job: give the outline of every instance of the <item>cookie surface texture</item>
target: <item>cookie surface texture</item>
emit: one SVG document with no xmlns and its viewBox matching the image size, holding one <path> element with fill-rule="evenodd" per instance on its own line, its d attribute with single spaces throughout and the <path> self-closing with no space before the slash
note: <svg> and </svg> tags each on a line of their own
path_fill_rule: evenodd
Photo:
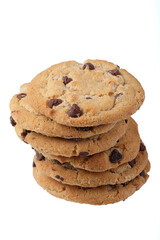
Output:
<svg viewBox="0 0 160 240">
<path fill-rule="evenodd" d="M 37 112 L 46 116 L 61 124 L 69 126 L 81 127 L 90 126 L 96 126 L 102 124 L 107 124 L 111 122 L 116 122 L 127 118 L 139 109 L 143 102 L 144 98 L 144 91 L 138 80 L 125 70 L 118 67 L 112 63 L 100 60 L 88 60 L 82 64 L 73 61 L 65 62 L 54 65 L 37 75 L 30 83 L 28 89 L 28 98 L 29 102 Z"/>
<path fill-rule="evenodd" d="M 28 98 L 27 95 L 24 97 L 20 99 L 18 98 L 19 94 L 17 94 L 11 99 L 10 106 L 11 114 L 14 119 L 23 129 L 27 129 L 47 136 L 54 137 L 58 137 L 70 139 L 71 138 L 87 138 L 100 134 L 105 133 L 112 129 L 115 125 L 115 123 L 112 123 L 94 127 L 70 127 L 63 125 L 57 123 L 51 119 L 43 115 L 38 114 L 28 102 Z M 24 85 L 23 90 L 25 90 L 26 85 Z"/>
</svg>

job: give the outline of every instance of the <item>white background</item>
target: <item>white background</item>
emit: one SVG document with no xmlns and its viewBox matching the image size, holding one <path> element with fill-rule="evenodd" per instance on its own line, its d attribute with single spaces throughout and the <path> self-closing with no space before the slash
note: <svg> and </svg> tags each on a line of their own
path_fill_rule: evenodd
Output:
<svg viewBox="0 0 160 240">
<path fill-rule="evenodd" d="M 160 49 L 158 45 L 160 40 L 160 1 L 135 0 L 131 1 L 99 0 L 77 1 L 69 0 L 43 1 L 5 0 L 0 2 L 0 22 L 1 26 L 0 35 L 0 65 L 1 72 L 0 99 L 1 129 L 0 134 L 1 138 L 0 197 L 0 240 L 53 239 L 59 240 L 63 239 L 89 239 L 160 240 L 160 158 L 160 149 L 159 145 L 160 137 L 160 119 L 159 114 L 160 110 Z M 36 74 L 53 64 L 68 60 L 75 60 L 82 62 L 88 58 L 101 59 L 113 62 L 126 69 L 139 79 L 146 92 L 146 99 L 143 106 L 134 116 L 138 123 L 141 136 L 147 147 L 152 167 L 150 174 L 150 178 L 144 187 L 127 200 L 116 204 L 104 206 L 95 206 L 78 204 L 54 198 L 39 187 L 32 177 L 32 159 L 34 154 L 30 146 L 25 144 L 18 139 L 9 121 L 10 112 L 9 107 L 9 101 L 14 94 L 19 92 L 20 85 L 31 80 Z"/>
</svg>

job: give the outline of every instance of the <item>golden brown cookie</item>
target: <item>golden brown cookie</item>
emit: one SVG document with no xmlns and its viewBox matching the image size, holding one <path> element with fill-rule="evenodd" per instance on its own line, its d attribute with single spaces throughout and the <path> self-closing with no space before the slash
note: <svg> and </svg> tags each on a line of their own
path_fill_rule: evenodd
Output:
<svg viewBox="0 0 160 240">
<path fill-rule="evenodd" d="M 142 105 L 144 98 L 144 91 L 138 80 L 125 70 L 118 67 L 112 63 L 100 60 L 87 60 L 83 65 L 74 61 L 65 62 L 54 65 L 37 75 L 30 83 L 28 89 L 28 98 L 29 102 L 37 112 L 48 117 L 61 124 L 69 126 L 83 127 L 88 126 L 96 126 L 102 124 L 106 124 L 128 118 Z"/>
<path fill-rule="evenodd" d="M 49 177 L 42 174 L 38 169 L 34 162 L 33 174 L 35 179 L 39 185 L 51 194 L 56 197 L 57 197 L 70 201 L 89 204 L 98 205 L 108 204 L 118 202 L 126 199 L 143 186 L 149 177 L 147 173 L 150 169 L 150 164 L 148 160 L 148 163 L 146 167 L 137 177 L 125 184 L 112 185 L 108 185 L 94 188 L 86 188 L 75 186 L 67 185 L 57 181 L 52 178 Z"/>
<path fill-rule="evenodd" d="M 130 161 L 134 159 L 137 155 L 139 151 L 140 147 L 140 137 L 138 131 L 138 127 L 135 121 L 131 118 L 130 119 L 130 123 L 126 132 L 119 140 L 114 147 L 111 148 L 103 152 L 95 154 L 90 156 L 82 157 L 70 157 L 56 156 L 53 154 L 46 153 L 42 148 L 39 154 L 44 157 L 45 157 L 50 160 L 52 160 L 59 165 L 64 164 L 70 165 L 71 167 L 76 168 L 82 169 L 94 172 L 102 172 L 108 170 L 112 168 L 115 168 L 122 164 Z M 38 149 L 34 149 L 37 150 L 38 152 Z"/>
<path fill-rule="evenodd" d="M 110 130 L 109 132 L 99 135 L 94 136 L 88 139 L 76 140 L 58 138 L 44 136 L 44 135 L 26 130 L 27 129 L 23 129 L 17 124 L 16 123 L 15 129 L 18 136 L 23 140 L 28 143 L 35 149 L 39 152 L 43 151 L 44 152 L 51 154 L 69 157 L 74 156 L 82 156 L 82 157 L 90 155 L 107 150 L 108 149 L 115 145 L 118 139 L 122 137 L 125 133 L 127 129 L 128 125 L 130 121 L 126 122 L 127 121 L 123 120 L 120 122 L 116 123 L 115 127 Z"/>
<path fill-rule="evenodd" d="M 54 137 L 69 138 L 67 139 L 74 138 L 87 138 L 100 134 L 105 133 L 112 129 L 115 125 L 115 123 L 112 123 L 94 127 L 70 127 L 63 125 L 57 123 L 51 119 L 45 116 L 38 114 L 31 106 L 28 102 L 28 98 L 26 94 L 27 93 L 22 93 L 14 95 L 10 102 L 10 106 L 11 114 L 14 120 L 24 129 L 30 130 L 47 136 Z"/>
<path fill-rule="evenodd" d="M 43 174 L 56 180 L 65 184 L 72 185 L 74 185 L 84 187 L 94 187 L 111 184 L 112 185 L 124 183 L 130 181 L 134 178 L 141 173 L 146 166 L 148 161 L 148 156 L 147 151 L 140 151 L 136 158 L 131 161 L 132 162 L 125 163 L 116 168 L 108 170 L 104 172 L 91 172 L 79 169 L 73 168 L 68 164 L 58 165 L 55 161 L 44 159 L 38 156 L 34 158 L 34 161 L 39 171 Z"/>
</svg>

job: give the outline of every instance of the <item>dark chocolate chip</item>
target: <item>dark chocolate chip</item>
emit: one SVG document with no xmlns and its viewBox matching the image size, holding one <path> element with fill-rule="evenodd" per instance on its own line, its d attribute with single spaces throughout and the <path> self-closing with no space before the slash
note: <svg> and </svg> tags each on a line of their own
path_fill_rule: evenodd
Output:
<svg viewBox="0 0 160 240">
<path fill-rule="evenodd" d="M 64 181 L 64 178 L 62 177 L 59 178 L 61 179 L 59 180 Z"/>
<path fill-rule="evenodd" d="M 31 132 L 30 130 L 23 129 L 23 132 L 21 134 L 22 138 L 25 138 L 27 134 Z"/>
<path fill-rule="evenodd" d="M 58 160 L 54 159 L 53 162 L 58 165 L 62 165 Z"/>
<path fill-rule="evenodd" d="M 80 151 L 79 156 L 84 157 L 89 155 L 89 153 L 87 152 L 81 152 Z"/>
<path fill-rule="evenodd" d="M 36 165 L 34 161 L 33 162 L 33 167 L 36 167 Z"/>
<path fill-rule="evenodd" d="M 58 179 L 60 179 L 60 176 L 58 175 L 54 176 Z"/>
<path fill-rule="evenodd" d="M 71 108 L 70 107 L 70 111 L 69 109 L 67 113 L 69 117 L 76 118 L 81 116 L 83 112 L 82 112 L 77 104 L 73 104 Z"/>
<path fill-rule="evenodd" d="M 94 128 L 92 127 L 76 127 L 76 130 L 81 131 L 90 131 Z"/>
<path fill-rule="evenodd" d="M 120 73 L 118 69 L 112 69 L 114 70 L 109 70 L 108 72 L 115 76 L 120 75 Z"/>
<path fill-rule="evenodd" d="M 27 94 L 25 93 L 21 93 L 17 95 L 17 98 L 20 100 L 25 97 L 26 97 Z"/>
<path fill-rule="evenodd" d="M 88 65 L 89 69 L 90 70 L 94 70 L 95 68 L 93 64 L 91 63 L 85 63 L 83 66 L 83 71 Z"/>
<path fill-rule="evenodd" d="M 125 123 L 128 123 L 128 119 L 125 119 Z"/>
<path fill-rule="evenodd" d="M 64 76 L 63 78 L 63 82 L 65 85 L 72 81 L 72 78 L 68 78 L 68 76 Z"/>
<path fill-rule="evenodd" d="M 41 153 L 37 152 L 36 151 L 36 156 L 37 160 L 41 161 L 44 160 L 45 160 L 45 158 Z"/>
<path fill-rule="evenodd" d="M 50 99 L 48 104 L 51 109 L 53 106 L 57 106 L 63 102 L 61 99 Z"/>
<path fill-rule="evenodd" d="M 140 174 L 140 176 L 145 177 L 145 171 L 143 170 Z"/>
<path fill-rule="evenodd" d="M 13 127 L 17 124 L 16 123 L 12 116 L 10 116 L 10 122 Z"/>
<path fill-rule="evenodd" d="M 119 140 L 117 140 L 117 143 L 119 143 Z"/>
<path fill-rule="evenodd" d="M 86 99 L 93 99 L 90 97 L 86 97 Z"/>
<path fill-rule="evenodd" d="M 130 165 L 133 169 L 133 167 L 136 163 L 136 158 L 131 161 L 127 163 Z"/>
<path fill-rule="evenodd" d="M 114 163 L 119 162 L 122 158 L 122 156 L 120 152 L 116 149 L 114 149 L 111 154 L 109 158 L 110 160 L 110 162 Z"/>
<path fill-rule="evenodd" d="M 146 149 L 145 145 L 142 143 L 140 143 L 140 147 L 139 151 L 145 151 Z"/>
</svg>

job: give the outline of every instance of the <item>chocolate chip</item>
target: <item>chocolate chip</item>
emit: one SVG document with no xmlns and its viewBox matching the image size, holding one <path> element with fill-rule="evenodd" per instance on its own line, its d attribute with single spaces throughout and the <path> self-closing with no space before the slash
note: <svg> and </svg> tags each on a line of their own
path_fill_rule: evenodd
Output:
<svg viewBox="0 0 160 240">
<path fill-rule="evenodd" d="M 48 104 L 51 109 L 53 106 L 57 106 L 63 102 L 61 99 L 50 99 Z"/>
<path fill-rule="evenodd" d="M 27 134 L 31 132 L 30 130 L 23 129 L 23 132 L 21 134 L 22 138 L 25 138 Z"/>
<path fill-rule="evenodd" d="M 140 174 L 140 176 L 145 177 L 145 171 L 143 170 Z"/>
<path fill-rule="evenodd" d="M 41 153 L 37 152 L 36 151 L 36 156 L 37 160 L 41 161 L 44 160 L 45 160 L 45 158 Z"/>
<path fill-rule="evenodd" d="M 119 140 L 117 140 L 117 143 L 119 143 Z"/>
<path fill-rule="evenodd" d="M 94 70 L 95 68 L 93 64 L 91 63 L 85 63 L 83 66 L 83 71 L 88 65 L 89 69 L 90 70 Z"/>
<path fill-rule="evenodd" d="M 140 143 L 140 147 L 139 151 L 145 151 L 146 149 L 145 145 L 142 143 Z"/>
<path fill-rule="evenodd" d="M 12 116 L 10 116 L 10 122 L 13 127 L 17 124 L 16 123 Z"/>
<path fill-rule="evenodd" d="M 54 176 L 58 179 L 60 179 L 60 176 L 58 175 Z"/>
<path fill-rule="evenodd" d="M 62 165 L 58 160 L 54 159 L 53 162 L 58 165 Z"/>
<path fill-rule="evenodd" d="M 112 69 L 114 70 L 109 70 L 108 72 L 115 76 L 120 75 L 120 73 L 118 69 Z"/>
<path fill-rule="evenodd" d="M 128 119 L 125 119 L 125 123 L 128 123 Z"/>
<path fill-rule="evenodd" d="M 80 151 L 79 156 L 84 157 L 89 155 L 89 153 L 87 152 L 81 152 Z"/>
<path fill-rule="evenodd" d="M 94 128 L 92 127 L 76 127 L 76 130 L 81 131 L 90 131 Z"/>
<path fill-rule="evenodd" d="M 62 177 L 59 178 L 61 179 L 59 180 L 64 181 L 64 178 Z"/>
<path fill-rule="evenodd" d="M 80 109 L 78 105 L 77 104 L 73 104 L 71 108 L 70 107 L 70 111 L 69 109 L 67 113 L 69 117 L 75 118 L 80 117 L 83 113 Z"/>
<path fill-rule="evenodd" d="M 90 97 L 86 97 L 86 99 L 93 99 Z"/>
<path fill-rule="evenodd" d="M 72 81 L 72 78 L 68 78 L 68 76 L 64 76 L 63 78 L 63 82 L 65 85 Z"/>
<path fill-rule="evenodd" d="M 116 149 L 114 149 L 109 157 L 110 161 L 113 163 L 119 162 L 122 158 L 122 156 L 120 152 Z"/>
<path fill-rule="evenodd" d="M 25 93 L 20 93 L 22 94 L 18 94 L 17 97 L 19 100 L 20 100 L 25 97 L 26 97 L 27 94 Z"/>
<path fill-rule="evenodd" d="M 33 162 L 33 167 L 36 167 L 36 165 L 34 161 Z"/>
<path fill-rule="evenodd" d="M 136 162 L 136 158 L 131 161 L 127 163 L 133 168 L 133 166 L 134 166 Z"/>
</svg>

